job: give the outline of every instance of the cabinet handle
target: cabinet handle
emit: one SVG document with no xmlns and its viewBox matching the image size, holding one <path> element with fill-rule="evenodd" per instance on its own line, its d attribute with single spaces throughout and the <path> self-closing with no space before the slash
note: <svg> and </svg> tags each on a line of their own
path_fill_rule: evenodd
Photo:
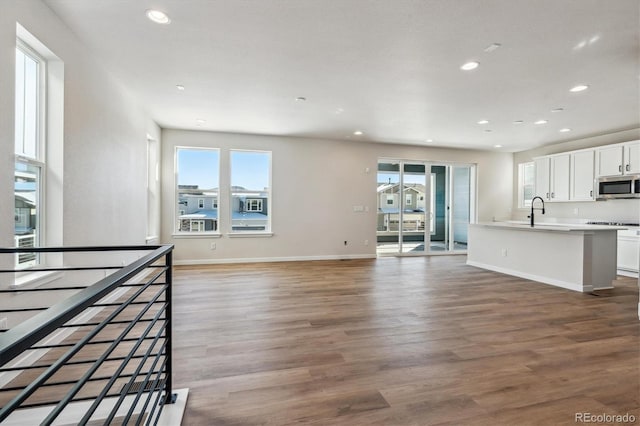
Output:
<svg viewBox="0 0 640 426">
<path fill-rule="evenodd" d="M 630 171 L 630 164 L 627 164 L 625 167 L 625 169 L 627 172 Z"/>
<path fill-rule="evenodd" d="M 546 198 L 549 199 L 549 192 L 546 193 Z"/>
<path fill-rule="evenodd" d="M 593 190 L 591 190 L 590 193 L 590 197 L 593 197 Z"/>
<path fill-rule="evenodd" d="M 553 191 L 551 194 L 551 198 L 555 198 L 555 194 Z"/>
<path fill-rule="evenodd" d="M 619 172 L 622 172 L 622 165 L 619 165 Z"/>
</svg>

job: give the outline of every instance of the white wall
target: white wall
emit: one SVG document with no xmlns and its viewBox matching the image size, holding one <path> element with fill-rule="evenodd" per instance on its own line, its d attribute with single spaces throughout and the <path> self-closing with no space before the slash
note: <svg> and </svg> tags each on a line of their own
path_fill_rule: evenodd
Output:
<svg viewBox="0 0 640 426">
<path fill-rule="evenodd" d="M 160 136 L 160 130 L 141 107 L 116 80 L 112 78 L 93 55 L 58 18 L 50 9 L 38 0 L 2 0 L 0 21 L 0 114 L 0 217 L 13 217 L 13 186 L 14 84 L 16 21 L 50 49 L 64 64 L 64 163 L 63 218 L 59 226 L 64 226 L 62 242 L 66 245 L 142 244 L 145 240 L 146 228 L 146 134 Z M 13 224 L 6 219 L 0 222 L 0 246 L 13 246 Z"/>
<path fill-rule="evenodd" d="M 162 242 L 176 245 L 175 259 L 178 263 L 285 259 L 370 257 L 375 256 L 376 222 L 376 174 L 378 157 L 449 162 L 478 163 L 479 198 L 478 219 L 507 218 L 511 215 L 512 173 L 512 154 L 506 153 L 430 148 L 401 145 L 268 136 L 173 130 L 163 130 L 162 175 Z M 229 149 L 252 149 L 272 151 L 273 172 L 272 229 L 275 236 L 268 238 L 228 238 L 225 234 L 221 238 L 173 237 L 174 185 L 174 151 L 176 146 L 213 147 L 221 149 L 221 187 L 229 186 L 228 165 Z M 369 212 L 352 212 L 355 205 L 369 207 Z M 209 249 L 212 242 L 216 242 L 216 250 Z M 371 243 L 367 246 L 363 245 L 365 240 Z M 345 248 L 344 240 L 349 242 Z"/>
<path fill-rule="evenodd" d="M 536 215 L 541 220 L 556 218 L 568 221 L 572 219 L 635 222 L 640 221 L 640 200 L 615 200 L 591 202 L 578 202 L 546 203 L 546 213 L 545 217 Z M 525 162 L 532 161 L 534 157 L 599 146 L 636 140 L 640 139 L 640 128 L 633 129 L 617 132 L 540 147 L 532 150 L 524 151 L 514 154 L 513 180 L 515 183 L 513 197 L 513 219 L 519 220 L 524 219 L 529 212 L 529 209 L 517 209 L 517 198 L 518 164 Z"/>
</svg>

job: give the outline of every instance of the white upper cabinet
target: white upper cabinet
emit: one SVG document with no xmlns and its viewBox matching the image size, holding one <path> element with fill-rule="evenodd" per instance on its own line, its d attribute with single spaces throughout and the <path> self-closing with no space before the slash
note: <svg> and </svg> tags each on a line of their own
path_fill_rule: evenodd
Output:
<svg viewBox="0 0 640 426">
<path fill-rule="evenodd" d="M 592 150 L 575 152 L 571 154 L 571 158 L 570 199 L 577 201 L 590 201 L 594 200 L 594 166 L 595 152 Z"/>
<path fill-rule="evenodd" d="M 624 143 L 555 154 L 534 158 L 535 170 L 535 195 L 542 197 L 546 201 L 554 202 L 569 201 L 595 201 L 596 178 L 604 176 L 617 176 L 627 174 L 640 174 L 640 141 L 632 141 Z"/>
<path fill-rule="evenodd" d="M 634 141 L 636 142 L 629 143 L 624 146 L 624 172 L 627 174 L 636 174 L 640 173 L 640 141 Z"/>
<path fill-rule="evenodd" d="M 550 157 L 551 161 L 550 163 L 551 171 L 551 188 L 550 186 L 551 194 L 550 201 L 568 201 L 570 193 L 569 189 L 570 187 L 570 154 L 561 154 Z"/>
<path fill-rule="evenodd" d="M 640 173 L 640 140 L 628 143 L 605 147 L 598 148 L 596 151 L 596 177 L 607 176 L 614 176 L 626 174 Z"/>
<path fill-rule="evenodd" d="M 535 195 L 542 197 L 545 201 L 549 201 L 551 192 L 550 189 L 550 157 L 542 157 L 534 159 L 535 175 Z"/>
</svg>

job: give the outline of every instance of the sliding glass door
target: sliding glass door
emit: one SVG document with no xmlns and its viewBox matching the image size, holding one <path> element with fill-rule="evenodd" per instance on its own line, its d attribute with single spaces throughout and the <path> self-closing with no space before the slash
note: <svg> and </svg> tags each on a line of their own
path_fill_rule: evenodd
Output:
<svg viewBox="0 0 640 426">
<path fill-rule="evenodd" d="M 424 162 L 393 160 L 380 160 L 378 166 L 377 192 L 378 198 L 377 249 L 378 255 L 416 255 L 432 253 L 442 253 L 466 250 L 466 234 L 469 221 L 473 217 L 475 170 L 473 165 L 453 165 Z"/>
</svg>

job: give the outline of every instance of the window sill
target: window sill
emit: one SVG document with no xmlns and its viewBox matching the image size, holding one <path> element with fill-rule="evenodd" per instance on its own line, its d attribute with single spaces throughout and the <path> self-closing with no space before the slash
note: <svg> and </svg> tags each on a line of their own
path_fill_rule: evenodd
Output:
<svg viewBox="0 0 640 426">
<path fill-rule="evenodd" d="M 272 237 L 274 234 L 271 232 L 234 232 L 228 234 L 229 239 L 230 238 L 265 238 Z"/>
<path fill-rule="evenodd" d="M 222 234 L 215 232 L 217 233 L 210 233 L 212 232 L 207 233 L 199 232 L 185 232 L 183 233 L 174 233 L 173 232 L 172 237 L 176 239 L 187 238 L 187 239 L 192 238 L 221 238 Z"/>
<path fill-rule="evenodd" d="M 42 271 L 30 272 L 26 270 L 23 272 L 17 272 L 13 284 L 9 285 L 11 289 L 17 289 L 25 287 L 38 287 L 59 279 L 64 276 L 64 271 Z"/>
</svg>

